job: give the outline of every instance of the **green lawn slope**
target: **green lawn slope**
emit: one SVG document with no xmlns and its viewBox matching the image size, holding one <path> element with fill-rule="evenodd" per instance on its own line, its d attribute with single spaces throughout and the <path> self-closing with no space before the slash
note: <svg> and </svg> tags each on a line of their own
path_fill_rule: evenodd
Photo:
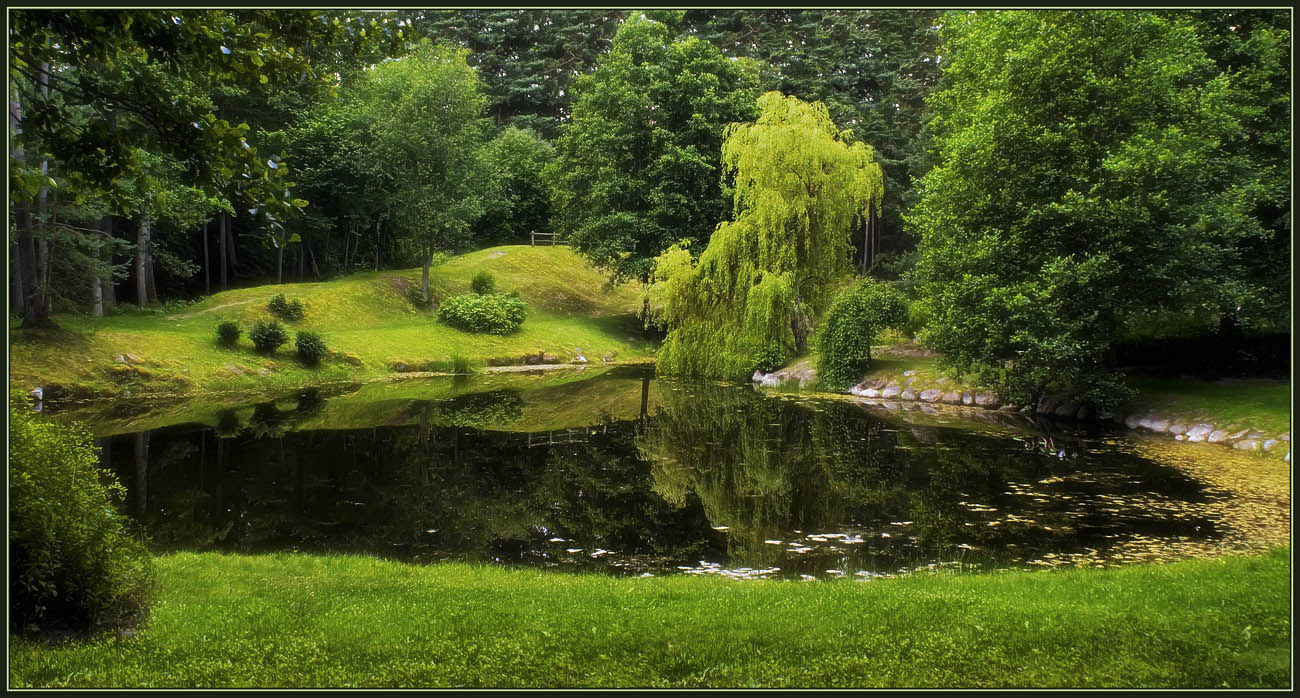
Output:
<svg viewBox="0 0 1300 698">
<path fill-rule="evenodd" d="M 102 318 L 59 316 L 53 329 L 11 331 L 11 385 L 27 390 L 39 386 L 73 396 L 169 395 L 202 392 L 280 392 L 293 387 L 372 378 L 393 373 L 395 363 L 404 363 L 409 370 L 449 368 L 454 357 L 464 357 L 474 364 L 519 363 L 525 354 L 547 353 L 567 362 L 580 352 L 595 364 L 608 356 L 620 362 L 649 359 L 655 347 L 635 316 L 640 294 L 634 284 L 608 288 L 605 275 L 566 247 L 501 246 L 458 256 L 430 270 L 434 299 L 469 292 L 470 279 L 482 269 L 494 274 L 498 291 L 517 290 L 528 307 L 528 316 L 519 332 L 505 336 L 467 333 L 436 322 L 434 310 L 418 308 L 411 299 L 419 290 L 420 269 L 368 272 L 326 282 L 260 286 L 217 293 L 177 312 L 131 311 Z M 234 350 L 217 345 L 215 328 L 222 320 L 235 320 L 245 328 L 258 319 L 271 319 L 266 302 L 279 293 L 304 302 L 307 316 L 297 323 L 283 323 L 290 329 L 319 332 L 334 355 L 318 368 L 302 367 L 293 355 L 292 341 L 268 358 L 255 353 L 246 334 Z"/>
<path fill-rule="evenodd" d="M 132 637 L 111 636 L 56 646 L 10 637 L 9 687 L 1000 687 L 1285 688 L 1291 684 L 1290 550 L 1280 549 L 1262 555 L 1096 569 L 961 575 L 939 574 L 860 582 L 738 581 L 714 577 L 621 578 L 458 564 L 419 566 L 352 556 L 175 554 L 159 558 L 160 590 L 149 624 Z"/>
</svg>

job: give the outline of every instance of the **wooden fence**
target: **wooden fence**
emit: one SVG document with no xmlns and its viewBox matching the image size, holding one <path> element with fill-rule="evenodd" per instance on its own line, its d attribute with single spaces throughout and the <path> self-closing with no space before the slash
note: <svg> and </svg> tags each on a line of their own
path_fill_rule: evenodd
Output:
<svg viewBox="0 0 1300 698">
<path fill-rule="evenodd" d="M 531 245 L 536 246 L 540 244 L 545 245 L 568 245 L 566 241 L 559 239 L 558 234 L 551 232 L 540 232 L 534 231 L 530 233 L 531 239 Z"/>
</svg>

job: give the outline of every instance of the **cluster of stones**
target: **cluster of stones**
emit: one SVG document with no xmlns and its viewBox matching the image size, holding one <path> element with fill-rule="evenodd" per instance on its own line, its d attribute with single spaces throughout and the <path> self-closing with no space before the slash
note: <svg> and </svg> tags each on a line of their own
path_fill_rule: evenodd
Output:
<svg viewBox="0 0 1300 698">
<path fill-rule="evenodd" d="M 1278 435 L 1270 436 L 1258 430 L 1246 429 L 1230 432 L 1209 423 L 1194 423 L 1160 415 L 1135 413 L 1131 414 L 1117 413 L 1110 419 L 1131 429 L 1171 435 L 1175 440 L 1227 445 L 1239 450 L 1260 451 L 1286 450 L 1285 460 L 1289 462 L 1289 432 Z M 1096 418 L 1088 409 L 1061 398 L 1044 397 L 1037 406 L 1037 412 L 1041 414 L 1085 420 Z"/>
<path fill-rule="evenodd" d="M 1231 432 L 1207 423 L 1191 423 L 1173 418 L 1147 414 L 1121 414 L 1113 415 L 1112 420 L 1131 429 L 1171 435 L 1175 440 L 1227 445 L 1239 450 L 1258 451 L 1286 450 L 1284 460 L 1290 461 L 1289 433 L 1271 436 L 1257 430 L 1247 429 Z M 975 391 L 947 387 L 948 379 L 939 378 L 936 386 L 915 386 L 914 371 L 905 371 L 901 381 L 887 378 L 868 379 L 849 389 L 848 393 L 860 397 L 889 401 L 936 403 L 974 407 L 1011 412 L 1021 410 L 1021 406 L 1003 403 L 993 392 Z M 1047 396 L 1032 409 L 1039 415 L 1084 421 L 1098 421 L 1098 416 L 1089 408 L 1063 398 Z M 752 380 L 761 385 L 771 386 L 798 379 L 801 386 L 814 381 L 815 375 L 809 367 L 799 366 L 797 370 L 786 369 L 768 374 L 756 371 Z"/>
</svg>

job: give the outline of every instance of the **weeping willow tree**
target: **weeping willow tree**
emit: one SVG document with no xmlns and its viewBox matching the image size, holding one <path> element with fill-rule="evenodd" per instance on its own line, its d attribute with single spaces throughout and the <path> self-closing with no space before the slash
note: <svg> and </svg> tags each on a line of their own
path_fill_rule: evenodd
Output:
<svg viewBox="0 0 1300 698">
<path fill-rule="evenodd" d="M 697 260 L 683 244 L 672 245 L 656 261 L 655 282 L 648 292 L 653 321 L 668 331 L 656 364 L 660 374 L 742 379 L 756 368 L 770 369 L 804 349 L 812 322 L 828 302 L 833 283 L 848 272 L 848 237 L 851 226 L 878 205 L 883 195 L 882 172 L 871 148 L 835 126 L 824 106 L 769 91 L 758 100 L 760 115 L 755 123 L 730 125 L 726 130 L 721 159 L 728 174 L 735 174 L 734 220 L 721 223 Z"/>
</svg>

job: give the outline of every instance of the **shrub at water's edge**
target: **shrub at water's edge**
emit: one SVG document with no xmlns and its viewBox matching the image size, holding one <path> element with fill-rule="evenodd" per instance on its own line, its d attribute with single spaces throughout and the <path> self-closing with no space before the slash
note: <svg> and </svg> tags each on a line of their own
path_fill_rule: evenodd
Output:
<svg viewBox="0 0 1300 698">
<path fill-rule="evenodd" d="M 114 502 L 124 496 L 124 489 L 100 468 L 90 432 L 79 426 L 69 426 L 41 420 L 20 393 L 10 395 L 9 417 L 10 497 L 10 630 L 25 632 L 58 630 L 80 632 L 133 623 L 143 618 L 151 596 L 154 578 L 153 562 L 144 545 L 129 534 Z"/>
<path fill-rule="evenodd" d="M 318 365 L 328 353 L 325 343 L 317 333 L 304 331 L 296 332 L 295 345 L 298 358 L 305 364 L 312 366 Z"/>
<path fill-rule="evenodd" d="M 816 335 L 816 344 L 819 353 L 818 374 L 822 382 L 829 388 L 842 388 L 858 380 L 862 371 L 871 359 L 871 346 L 880 331 L 903 324 L 908 318 L 908 305 L 902 294 L 888 284 L 865 278 L 836 295 Z"/>
</svg>

